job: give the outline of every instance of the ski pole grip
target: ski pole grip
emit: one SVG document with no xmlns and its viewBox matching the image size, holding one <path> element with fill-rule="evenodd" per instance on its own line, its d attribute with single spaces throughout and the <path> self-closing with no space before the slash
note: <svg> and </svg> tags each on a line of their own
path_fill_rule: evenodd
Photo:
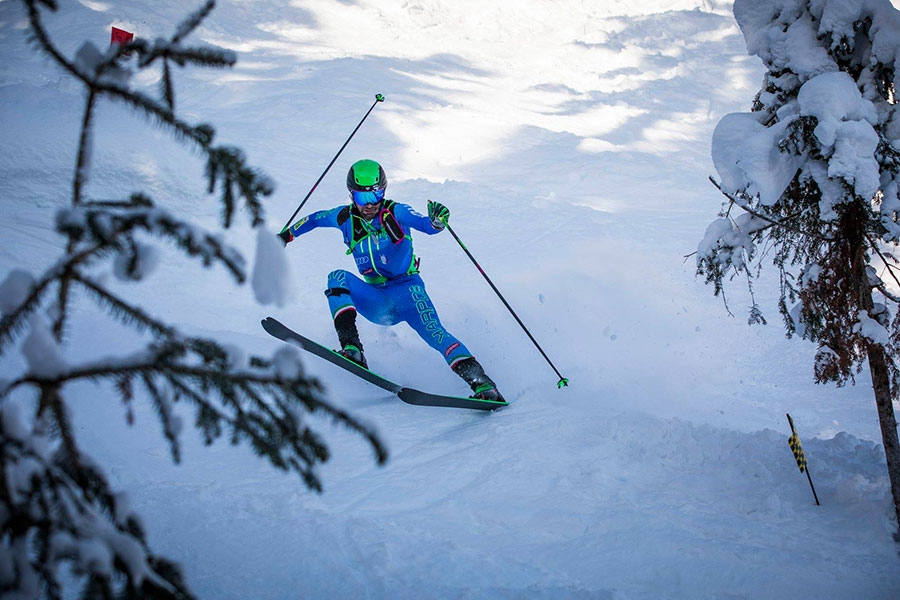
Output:
<svg viewBox="0 0 900 600">
<path fill-rule="evenodd" d="M 378 93 L 380 94 L 376 94 L 375 98 L 376 102 L 384 102 L 385 98 L 382 94 Z"/>
</svg>

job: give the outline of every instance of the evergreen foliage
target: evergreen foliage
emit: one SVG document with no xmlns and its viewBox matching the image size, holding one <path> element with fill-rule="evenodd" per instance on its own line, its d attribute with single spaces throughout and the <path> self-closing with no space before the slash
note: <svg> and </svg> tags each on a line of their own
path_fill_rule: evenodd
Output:
<svg viewBox="0 0 900 600">
<path fill-rule="evenodd" d="M 722 295 L 725 280 L 741 273 L 751 285 L 768 257 L 779 273 L 780 288 L 779 308 L 788 337 L 796 334 L 817 344 L 814 372 L 817 383 L 847 384 L 868 364 L 874 386 L 897 515 L 900 523 L 900 447 L 892 404 L 900 395 L 900 261 L 895 253 L 900 242 L 900 162 L 896 145 L 900 135 L 896 102 L 895 61 L 900 52 L 900 14 L 885 0 L 844 3 L 833 0 L 806 2 L 791 0 L 736 0 L 734 10 L 750 52 L 759 55 L 767 67 L 762 88 L 753 101 L 751 117 L 766 130 L 774 145 L 770 155 L 780 157 L 766 172 L 787 166 L 793 176 L 777 197 L 764 197 L 759 179 L 729 186 L 714 182 L 727 198 L 718 221 L 711 225 L 698 255 L 698 273 Z M 825 122 L 807 107 L 827 101 L 839 106 L 847 98 L 856 103 L 837 123 Z M 842 74 L 856 86 L 846 94 L 823 97 L 840 88 Z M 749 322 L 765 322 L 754 299 Z M 723 166 L 726 172 L 737 163 Z M 736 217 L 735 206 L 744 212 Z M 829 76 L 828 87 L 820 85 Z"/>
<path fill-rule="evenodd" d="M 28 9 L 33 43 L 88 89 L 70 206 L 58 212 L 54 229 L 65 239 L 66 251 L 55 266 L 38 276 L 14 270 L 0 286 L 0 357 L 20 338 L 28 370 L 14 381 L 0 380 L 0 558 L 0 596 L 63 598 L 65 583 L 79 585 L 81 598 L 193 598 L 176 564 L 151 552 L 141 522 L 105 478 L 102 467 L 80 450 L 70 418 L 65 388 L 78 381 L 94 381 L 115 391 L 133 423 L 133 403 L 146 400 L 155 410 L 175 463 L 180 461 L 181 404 L 192 408 L 196 426 L 207 445 L 226 435 L 233 444 L 245 443 L 275 467 L 299 475 L 307 488 L 323 489 L 315 468 L 330 457 L 322 437 L 306 423 L 306 415 L 317 412 L 361 434 L 372 446 L 378 463 L 385 463 L 388 453 L 373 431 L 324 399 L 321 383 L 304 374 L 297 351 L 284 347 L 273 356 L 244 359 L 215 340 L 188 336 L 108 289 L 93 273 L 112 262 L 118 277 L 139 282 L 152 266 L 154 255 L 143 239 L 166 240 L 207 267 L 222 266 L 241 285 L 247 278 L 243 256 L 213 235 L 159 207 L 148 196 L 137 192 L 125 200 L 99 201 L 86 198 L 85 187 L 90 168 L 92 117 L 101 96 L 125 103 L 205 156 L 209 193 L 220 190 L 223 227 L 230 227 L 236 210 L 243 208 L 254 226 L 265 222 L 261 199 L 272 193 L 273 185 L 260 171 L 250 167 L 240 149 L 213 145 L 214 131 L 209 124 L 191 125 L 176 115 L 172 66 L 226 67 L 236 62 L 233 53 L 215 48 L 182 46 L 185 39 L 215 7 L 211 0 L 180 24 L 168 42 L 137 40 L 103 54 L 87 42 L 72 61 L 55 48 L 42 23 L 44 11 L 57 8 L 53 0 L 22 0 Z M 58 349 L 64 342 L 76 289 L 119 322 L 151 338 L 145 347 L 125 357 L 75 365 L 67 364 Z M 161 65 L 159 100 L 128 87 L 129 69 L 123 65 L 127 52 L 139 70 Z M 33 412 L 11 398 L 33 389 Z"/>
</svg>

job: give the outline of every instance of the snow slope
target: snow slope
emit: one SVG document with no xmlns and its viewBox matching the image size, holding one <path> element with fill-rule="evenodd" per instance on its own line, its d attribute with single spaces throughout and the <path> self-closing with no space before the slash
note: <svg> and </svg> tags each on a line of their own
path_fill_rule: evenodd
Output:
<svg viewBox="0 0 900 600">
<path fill-rule="evenodd" d="M 386 96 L 308 203 L 308 211 L 344 203 L 343 173 L 356 158 L 373 157 L 386 166 L 392 197 L 422 210 L 428 197 L 450 206 L 454 227 L 572 385 L 558 392 L 556 377 L 448 235 L 415 238 L 423 274 L 445 324 L 476 353 L 513 405 L 492 415 L 411 407 L 310 357 L 306 368 L 326 381 L 332 398 L 377 427 L 392 453 L 388 466 L 377 468 L 362 441 L 341 430 L 329 431 L 335 458 L 322 470 L 326 492 L 315 496 L 243 451 L 220 444 L 207 450 L 186 431 L 183 465 L 174 467 L 150 409 L 138 407 L 136 428 L 126 427 L 121 408 L 89 385 L 72 390 L 83 443 L 146 519 L 152 546 L 182 562 L 195 591 L 203 598 L 894 598 L 900 589 L 900 572 L 875 409 L 865 374 L 854 388 L 837 389 L 812 385 L 811 345 L 783 339 L 771 284 L 755 291 L 772 324 L 750 329 L 745 323 L 746 300 L 733 285 L 730 315 L 693 274 L 692 253 L 722 200 L 708 181 L 712 130 L 725 113 L 748 109 L 763 69 L 746 51 L 727 2 L 713 0 L 523 1 L 222 2 L 201 30 L 200 39 L 238 51 L 238 67 L 224 72 L 177 73 L 177 104 L 192 119 L 211 120 L 224 140 L 238 145 L 279 184 L 268 207 L 271 230 L 280 228 L 375 97 Z M 62 249 L 48 229 L 68 195 L 82 100 L 79 88 L 31 52 L 22 35 L 23 10 L 16 1 L 0 0 L 0 203 L 0 280 L 13 268 L 45 269 Z M 322 291 L 328 271 L 349 266 L 337 233 L 318 230 L 289 246 L 291 298 L 283 308 L 259 307 L 248 288 L 233 288 L 226 274 L 167 260 L 145 284 L 115 288 L 186 331 L 214 335 L 266 354 L 278 345 L 257 324 L 268 313 L 315 338 L 334 343 Z M 122 108 L 106 105 L 98 118 L 90 194 L 102 199 L 141 189 L 213 229 L 219 208 L 205 196 L 198 159 Z M 103 45 L 113 24 L 150 38 L 169 32 L 186 9 L 179 2 L 68 2 L 48 24 L 69 54 L 87 37 Z M 360 324 L 370 363 L 378 372 L 429 390 L 464 392 L 463 385 L 411 331 Z M 73 358 L 111 355 L 129 348 L 132 340 L 84 303 L 71 333 Z M 817 507 L 787 448 L 787 411 L 797 422 L 822 505 Z M 243 220 L 227 236 L 252 258 L 255 236 Z M 14 352 L 0 361 L 0 378 L 12 377 L 24 367 Z"/>
</svg>

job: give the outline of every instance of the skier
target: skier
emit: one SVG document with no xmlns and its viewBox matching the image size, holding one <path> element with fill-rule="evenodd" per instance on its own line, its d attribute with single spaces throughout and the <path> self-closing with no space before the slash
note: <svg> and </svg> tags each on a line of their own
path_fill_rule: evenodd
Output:
<svg viewBox="0 0 900 600">
<path fill-rule="evenodd" d="M 392 325 L 405 321 L 433 348 L 441 353 L 452 370 L 470 385 L 474 398 L 504 401 L 497 387 L 465 345 L 444 329 L 418 271 L 419 260 L 414 254 L 411 233 L 412 228 L 431 236 L 443 230 L 449 220 L 449 209 L 440 203 L 428 200 L 428 217 L 418 213 L 409 206 L 384 198 L 388 179 L 379 163 L 366 159 L 353 163 L 346 177 L 351 200 L 349 205 L 316 212 L 285 228 L 279 235 L 286 244 L 317 227 L 332 227 L 340 230 L 364 280 L 345 270 L 337 270 L 329 273 L 326 294 L 341 348 L 339 353 L 363 367 L 367 366 L 356 324 L 357 312 L 375 324 Z"/>
</svg>

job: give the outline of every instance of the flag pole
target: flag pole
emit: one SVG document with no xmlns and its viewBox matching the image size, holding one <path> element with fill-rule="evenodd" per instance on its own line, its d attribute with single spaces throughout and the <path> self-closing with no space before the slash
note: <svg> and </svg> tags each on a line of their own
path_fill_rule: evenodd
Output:
<svg viewBox="0 0 900 600">
<path fill-rule="evenodd" d="M 786 414 L 788 420 L 791 428 L 792 434 L 788 441 L 796 461 L 801 473 L 805 472 L 817 506 L 821 505 L 814 487 L 800 440 L 795 428 L 794 423 L 790 415 Z"/>
</svg>

